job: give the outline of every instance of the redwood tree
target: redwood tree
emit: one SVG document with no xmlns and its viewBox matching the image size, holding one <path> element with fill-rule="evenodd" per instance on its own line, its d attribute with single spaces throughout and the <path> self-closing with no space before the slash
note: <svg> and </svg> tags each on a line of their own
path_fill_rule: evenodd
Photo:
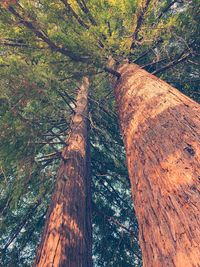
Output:
<svg viewBox="0 0 200 267">
<path fill-rule="evenodd" d="M 155 1 L 151 0 L 127 1 L 112 0 L 102 1 L 67 0 L 55 1 L 4 1 L 3 13 L 3 24 L 4 30 L 1 41 L 3 49 L 1 66 L 9 70 L 11 75 L 16 75 L 22 64 L 29 70 L 30 66 L 35 70 L 42 81 L 42 87 L 49 83 L 43 83 L 44 77 L 49 77 L 49 71 L 54 82 L 63 82 L 78 76 L 87 75 L 100 75 L 99 83 L 106 79 L 106 71 L 119 78 L 115 90 L 119 116 L 126 149 L 130 178 L 132 183 L 134 202 L 139 221 L 144 262 L 145 266 L 176 265 L 199 265 L 198 249 L 195 244 L 198 237 L 197 222 L 198 207 L 195 208 L 197 186 L 193 185 L 193 179 L 196 179 L 197 137 L 196 108 L 192 109 L 196 104 L 176 91 L 167 88 L 171 87 L 154 77 L 149 73 L 159 74 L 179 64 L 182 69 L 173 68 L 173 73 L 164 79 L 172 78 L 179 81 L 186 76 L 189 81 L 198 75 L 198 38 L 199 34 L 198 13 L 198 1 Z M 129 62 L 137 63 L 150 73 L 145 72 L 134 65 L 125 65 L 117 71 L 106 65 L 109 57 L 119 64 L 128 58 Z M 11 106 L 13 111 L 30 122 L 30 117 L 26 118 L 29 106 L 24 98 L 21 108 L 16 111 L 16 105 Z M 94 100 L 101 106 L 111 93 L 107 92 Z M 51 244 L 44 239 L 43 246 Z M 5 78 L 4 87 L 8 84 Z M 63 165 L 68 164 L 65 158 Z M 17 56 L 13 57 L 13 49 Z M 68 103 L 71 96 L 67 95 Z M 57 211 L 53 209 L 52 216 Z M 63 257 L 68 254 L 63 251 Z M 161 195 L 162 199 L 156 200 Z M 59 218 L 63 217 L 61 212 Z M 192 236 L 193 232 L 197 235 Z M 48 230 L 48 222 L 46 228 Z"/>
<path fill-rule="evenodd" d="M 178 91 L 165 82 L 143 70 L 139 66 L 132 64 L 125 64 L 119 70 L 121 77 L 115 89 L 115 95 L 118 109 L 119 119 L 125 147 L 129 176 L 132 188 L 132 195 L 139 226 L 140 243 L 143 257 L 143 266 L 148 267 L 172 266 L 183 267 L 200 266 L 200 230 L 199 226 L 200 218 L 200 178 L 199 174 L 200 160 L 200 108 L 198 104 Z"/>
<path fill-rule="evenodd" d="M 91 241 L 91 194 L 90 190 L 91 185 L 90 176 L 90 155 L 88 143 L 88 89 L 89 83 L 87 77 L 84 77 L 77 98 L 75 113 L 72 122 L 71 131 L 67 140 L 66 141 L 67 145 L 62 154 L 62 161 L 58 171 L 56 184 L 53 196 L 42 239 L 40 244 L 34 266 L 66 266 L 77 267 L 79 266 L 88 267 L 92 266 Z"/>
</svg>

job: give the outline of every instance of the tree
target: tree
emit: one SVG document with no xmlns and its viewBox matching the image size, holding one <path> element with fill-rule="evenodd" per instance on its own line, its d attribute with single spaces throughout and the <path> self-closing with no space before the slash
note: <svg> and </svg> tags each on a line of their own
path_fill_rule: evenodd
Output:
<svg viewBox="0 0 200 267">
<path fill-rule="evenodd" d="M 200 200 L 199 193 L 199 177 L 198 172 L 200 159 L 199 154 L 200 149 L 199 144 L 200 130 L 199 105 L 166 83 L 152 75 L 141 69 L 136 65 L 130 65 L 126 64 L 120 68 L 121 78 L 115 89 L 115 93 L 118 109 L 119 118 L 125 146 L 129 176 L 132 187 L 132 194 L 139 225 L 140 241 L 143 257 L 143 266 L 199 266 L 200 262 L 200 253 L 199 246 L 200 234 L 199 229 L 200 209 L 198 204 Z"/>
<path fill-rule="evenodd" d="M 66 140 L 67 145 L 62 154 L 62 162 L 58 171 L 55 189 L 52 200 L 43 235 L 35 263 L 35 266 L 47 266 L 51 265 L 60 266 L 83 266 L 88 267 L 92 266 L 91 241 L 91 189 L 90 166 L 90 159 L 88 141 L 89 136 L 88 135 L 88 90 L 89 82 L 87 77 L 84 77 L 77 98 L 75 113 L 72 122 L 71 130 L 67 142 Z"/>
<path fill-rule="evenodd" d="M 180 85 L 180 80 L 194 80 L 198 75 L 198 51 L 199 45 L 197 36 L 199 31 L 198 22 L 197 1 L 146 1 L 110 1 L 68 1 L 64 0 L 52 2 L 46 1 L 37 1 L 31 2 L 25 1 L 5 1 L 4 7 L 1 11 L 4 31 L 1 42 L 3 59 L 1 66 L 7 70 L 12 76 L 16 76 L 16 65 L 28 65 L 27 69 L 35 65 L 38 70 L 37 83 L 45 78 L 40 74 L 41 69 L 44 76 L 50 71 L 52 81 L 63 88 L 62 81 L 66 81 L 70 77 L 73 82 L 78 76 L 89 75 L 94 79 L 98 74 L 101 78 L 99 84 L 103 84 L 103 80 L 108 79 L 108 73 L 118 77 L 116 90 L 120 87 L 122 79 L 120 71 L 108 65 L 108 58 L 112 58 L 116 64 L 123 66 L 123 61 L 128 59 L 129 63 L 136 63 L 150 72 L 161 76 L 172 83 Z M 22 111 L 14 109 L 17 114 L 27 121 L 27 107 L 25 103 Z M 68 92 L 62 91 L 61 95 L 67 97 L 66 104 L 70 107 L 70 99 L 73 95 L 73 91 Z M 101 105 L 110 93 L 106 92 L 100 101 Z M 34 155 L 35 159 L 40 152 L 39 147 Z M 99 96 L 95 96 L 95 101 L 99 102 Z M 150 96 L 151 92 L 147 90 L 146 95 Z M 128 89 L 128 83 L 122 87 Z M 109 131 L 106 124 L 106 136 Z M 111 149 L 110 155 L 116 153 Z M 101 124 L 99 116 L 97 124 Z M 98 147 L 102 147 L 102 143 L 98 143 Z M 38 119 L 41 128 L 41 118 Z M 107 174 L 104 180 L 109 180 Z M 8 77 L 3 84 L 7 84 Z M 52 162 L 52 158 L 45 162 Z M 42 136 L 41 131 L 37 136 Z M 27 71 L 29 78 L 31 73 Z M 190 92 L 193 86 L 189 86 Z M 141 107 L 142 105 L 138 107 L 138 113 Z M 101 208 L 104 206 L 98 203 Z M 119 106 L 120 110 L 124 106 Z M 187 92 L 186 87 L 183 91 Z M 162 225 L 163 221 L 158 222 Z"/>
</svg>

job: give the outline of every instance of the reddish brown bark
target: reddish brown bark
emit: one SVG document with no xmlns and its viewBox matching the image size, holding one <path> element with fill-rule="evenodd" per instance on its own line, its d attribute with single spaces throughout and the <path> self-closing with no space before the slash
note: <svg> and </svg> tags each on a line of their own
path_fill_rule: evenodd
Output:
<svg viewBox="0 0 200 267">
<path fill-rule="evenodd" d="M 141 69 L 137 65 L 125 64 L 119 70 L 121 77 L 115 89 L 115 95 L 118 108 L 119 120 L 125 146 L 126 152 L 129 175 L 132 187 L 132 194 L 139 225 L 139 233 L 143 259 L 143 263 L 145 267 L 195 267 L 200 266 L 200 170 L 200 109 L 198 104 L 182 94 L 163 81 Z"/>
<path fill-rule="evenodd" d="M 88 80 L 85 76 L 77 98 L 77 105 L 72 124 L 71 132 L 67 141 L 67 146 L 63 153 L 63 158 L 65 158 L 60 165 L 57 175 L 57 179 L 50 210 L 47 220 L 41 243 L 39 247 L 34 266 L 44 267 L 48 267 L 52 266 L 56 267 L 60 266 L 75 267 L 92 267 L 91 250 L 91 201 L 89 161 L 90 161 L 88 141 L 88 110 L 87 106 L 88 86 Z"/>
</svg>

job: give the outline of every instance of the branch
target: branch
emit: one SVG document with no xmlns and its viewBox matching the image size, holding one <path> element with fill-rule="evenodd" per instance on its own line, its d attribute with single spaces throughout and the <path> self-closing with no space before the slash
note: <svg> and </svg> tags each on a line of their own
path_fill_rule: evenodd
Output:
<svg viewBox="0 0 200 267">
<path fill-rule="evenodd" d="M 9 67 L 11 65 L 5 64 L 0 64 L 0 67 Z"/>
<path fill-rule="evenodd" d="M 27 44 L 23 43 L 19 44 L 21 43 L 16 43 L 0 42 L 0 46 L 7 46 L 14 47 L 23 48 L 38 49 L 38 50 L 47 49 L 47 47 L 37 47 L 31 46 Z"/>
<path fill-rule="evenodd" d="M 141 66 L 142 70 L 144 68 L 158 64 L 166 60 L 168 58 L 164 58 L 159 60 L 158 60 L 154 62 L 154 61 L 150 63 L 144 64 L 146 65 Z"/>
<path fill-rule="evenodd" d="M 42 202 L 41 203 L 41 198 L 40 198 L 35 205 L 30 208 L 26 216 L 25 217 L 19 224 L 15 230 L 15 231 L 12 235 L 10 239 L 6 244 L 2 250 L 4 253 L 10 245 L 18 235 L 21 231 L 24 226 L 25 226 L 32 215 L 38 207 Z"/>
<path fill-rule="evenodd" d="M 68 8 L 69 12 L 73 13 L 72 14 L 80 25 L 85 29 L 88 30 L 90 29 L 90 26 L 86 24 L 85 23 L 76 13 L 71 6 L 67 1 L 68 0 L 59 0 L 62 1 L 64 5 Z M 99 40 L 97 40 L 98 44 L 99 44 L 100 48 L 104 48 L 104 44 Z M 95 35 L 94 33 L 95 37 L 98 37 Z"/>
<path fill-rule="evenodd" d="M 60 95 L 63 100 L 71 110 L 74 114 L 76 112 L 74 110 L 70 104 L 69 102 L 68 104 L 68 102 L 64 96 L 63 93 L 56 89 L 55 89 L 58 94 Z"/>
<path fill-rule="evenodd" d="M 144 10 L 144 13 L 141 11 L 135 31 L 133 35 L 133 41 L 131 47 L 131 49 L 134 49 L 135 47 L 135 41 L 137 41 L 139 31 L 142 25 L 144 18 L 144 16 L 147 10 L 148 6 L 150 2 L 151 1 L 146 1 L 146 3 L 143 9 L 141 10 Z M 158 24 L 160 20 L 167 11 L 177 2 L 179 1 L 177 0 L 175 0 L 173 1 L 166 6 L 160 13 L 157 18 L 155 22 L 150 25 L 150 28 L 152 28 L 156 26 Z M 142 36 L 141 41 L 143 38 Z"/>
<path fill-rule="evenodd" d="M 134 234 L 134 232 L 122 224 L 112 217 L 111 217 L 107 215 L 102 211 L 98 209 L 96 205 L 93 203 L 93 208 L 95 208 L 95 210 L 98 214 L 102 215 L 106 218 L 108 219 L 106 220 L 113 222 L 117 225 L 121 227 L 123 229 L 127 231 L 128 233 L 133 234 Z"/>
<path fill-rule="evenodd" d="M 50 163 L 54 161 L 54 160 L 61 159 L 61 156 L 55 156 L 55 157 L 40 159 L 42 160 L 38 160 L 38 163 L 43 163 L 44 162 L 49 164 Z"/>
<path fill-rule="evenodd" d="M 34 142 L 34 144 L 41 144 L 43 145 L 50 144 L 46 142 L 47 141 L 42 141 L 40 142 Z M 63 144 L 63 142 L 51 142 L 49 143 L 53 145 Z"/>
<path fill-rule="evenodd" d="M 181 55 L 176 59 L 172 61 L 165 66 L 161 67 L 160 69 L 156 70 L 153 72 L 151 73 L 155 75 L 161 72 L 166 71 L 166 70 L 179 64 L 180 63 L 184 62 L 191 54 L 191 52 L 187 52 L 189 53 L 184 54 L 186 53 L 183 54 L 185 55 Z"/>
<path fill-rule="evenodd" d="M 77 105 L 74 99 L 65 91 L 61 92 L 73 103 L 76 108 Z"/>
<path fill-rule="evenodd" d="M 90 27 L 86 24 L 84 22 L 78 15 L 71 6 L 68 2 L 67 0 L 59 0 L 63 2 L 63 3 L 69 11 L 70 13 L 71 11 L 71 13 L 80 25 L 84 28 L 88 30 L 89 28 Z"/>
<path fill-rule="evenodd" d="M 92 205 L 95 212 L 99 214 L 104 216 L 104 218 L 106 218 L 108 222 L 111 222 L 115 224 L 127 232 L 131 235 L 135 237 L 135 235 L 134 231 L 131 230 L 122 224 L 117 220 L 114 218 L 110 216 L 109 216 L 102 211 L 98 209 L 94 202 L 93 201 Z M 137 253 L 135 251 L 132 253 L 136 256 L 141 260 L 142 260 L 141 256 Z M 136 240 L 137 240 L 137 238 L 133 238 Z"/>
<path fill-rule="evenodd" d="M 175 0 L 173 1 L 166 6 L 160 13 L 157 18 L 157 20 L 153 25 L 154 27 L 157 23 L 158 25 L 158 23 L 163 16 L 174 4 L 178 2 L 178 0 Z"/>
<path fill-rule="evenodd" d="M 154 47 L 155 49 L 157 45 L 163 42 L 163 40 L 161 37 L 160 39 L 155 42 L 157 43 L 154 43 L 152 47 L 148 49 L 137 58 L 130 62 L 135 63 L 141 59 L 145 56 L 152 51 L 153 51 Z"/>
<path fill-rule="evenodd" d="M 104 179 L 100 176 L 97 174 L 98 175 L 94 175 L 99 178 L 100 177 L 100 179 L 98 179 L 98 181 L 109 193 L 113 195 L 113 192 L 116 197 L 118 201 L 119 200 L 126 206 L 131 210 L 132 209 L 130 205 L 120 196 L 118 192 L 114 189 L 109 180 L 104 178 Z M 106 181 L 108 185 L 107 185 L 103 182 Z M 107 187 L 109 186 L 110 188 Z M 110 189 L 111 187 L 111 191 Z"/>
<path fill-rule="evenodd" d="M 138 35 L 144 20 L 144 17 L 147 11 L 149 5 L 151 1 L 152 0 L 146 0 L 145 4 L 141 9 L 139 13 L 137 21 L 135 30 L 133 34 L 132 35 L 132 43 L 130 49 L 134 49 L 135 47 L 135 43 L 138 39 Z"/>
<path fill-rule="evenodd" d="M 38 159 L 42 159 L 47 158 L 49 159 L 53 157 L 61 154 L 61 152 L 52 152 L 54 153 L 50 153 L 46 155 L 38 157 Z M 47 144 L 49 143 L 45 142 L 43 143 Z"/>
<path fill-rule="evenodd" d="M 49 47 L 52 51 L 59 52 L 64 55 L 70 58 L 71 60 L 78 61 L 86 62 L 87 61 L 85 57 L 83 58 L 79 57 L 75 55 L 70 51 L 63 47 L 58 46 L 53 42 L 50 39 L 43 31 L 37 29 L 33 24 L 33 23 L 25 19 L 11 6 L 8 7 L 9 12 L 13 14 L 15 18 L 17 18 L 20 22 L 22 24 L 27 28 L 32 31 L 35 35 L 36 36 L 44 41 Z"/>
<path fill-rule="evenodd" d="M 98 108 L 110 117 L 113 118 L 117 118 L 117 116 L 114 112 L 110 112 L 112 111 L 106 109 L 101 103 L 103 101 L 99 102 L 90 97 L 88 97 L 90 101 L 91 101 L 98 106 Z M 104 100 L 112 93 L 113 95 L 113 90 L 111 90 L 105 97 L 104 95 Z"/>
<path fill-rule="evenodd" d="M 104 70 L 109 73 L 117 77 L 118 80 L 121 76 L 121 74 L 113 69 L 112 69 L 108 67 L 104 67 Z"/>
<path fill-rule="evenodd" d="M 66 142 L 61 138 L 59 134 L 57 134 L 52 130 L 50 130 L 51 133 L 57 137 L 55 138 L 58 138 L 63 145 L 66 146 Z"/>
<path fill-rule="evenodd" d="M 86 14 L 89 20 L 93 26 L 97 26 L 97 24 L 90 12 L 89 9 L 88 9 L 86 4 L 84 0 L 77 0 L 77 2 L 82 11 Z"/>
<path fill-rule="evenodd" d="M 48 36 L 43 32 L 42 31 L 37 29 L 33 24 L 33 23 L 25 19 L 11 6 L 8 7 L 9 12 L 13 14 L 24 26 L 32 31 L 36 36 L 44 41 L 49 47 L 52 51 L 59 52 L 64 55 L 75 61 L 78 61 L 87 62 L 87 60 L 85 57 L 79 58 L 81 57 L 78 57 L 68 50 L 66 48 L 57 46 L 54 42 L 52 42 Z M 115 76 L 119 79 L 121 75 L 116 71 L 110 68 L 106 67 L 104 67 L 104 70 L 109 73 L 110 73 Z M 83 2 L 82 4 L 79 0 L 79 5 L 81 4 L 83 8 Z M 87 10 L 89 11 L 85 6 L 84 8 L 85 12 Z M 103 44 L 99 42 L 100 46 L 103 47 Z M 67 3 L 66 0 L 60 0 L 63 1 Z M 147 0 L 149 1 L 151 0 Z"/>
<path fill-rule="evenodd" d="M 0 42 L 0 46 L 5 46 L 18 47 L 30 47 L 26 44 L 20 43 L 22 44 L 18 43 L 12 43 L 4 42 Z"/>
<path fill-rule="evenodd" d="M 112 35 L 112 33 L 110 21 L 107 21 L 108 30 L 110 38 Z"/>
</svg>

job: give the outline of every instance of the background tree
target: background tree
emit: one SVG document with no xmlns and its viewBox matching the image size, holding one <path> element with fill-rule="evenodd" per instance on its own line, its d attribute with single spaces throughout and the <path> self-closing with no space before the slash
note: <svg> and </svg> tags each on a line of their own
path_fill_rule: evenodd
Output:
<svg viewBox="0 0 200 267">
<path fill-rule="evenodd" d="M 92 266 L 92 258 L 91 203 L 90 151 L 89 142 L 89 132 L 88 107 L 88 97 L 89 81 L 88 77 L 83 77 L 77 97 L 74 113 L 71 124 L 71 130 L 66 141 L 66 146 L 61 155 L 61 163 L 57 173 L 56 183 L 54 192 L 45 225 L 40 245 L 37 252 L 37 256 L 33 266 L 47 266 L 51 265 L 62 266 Z"/>
</svg>

